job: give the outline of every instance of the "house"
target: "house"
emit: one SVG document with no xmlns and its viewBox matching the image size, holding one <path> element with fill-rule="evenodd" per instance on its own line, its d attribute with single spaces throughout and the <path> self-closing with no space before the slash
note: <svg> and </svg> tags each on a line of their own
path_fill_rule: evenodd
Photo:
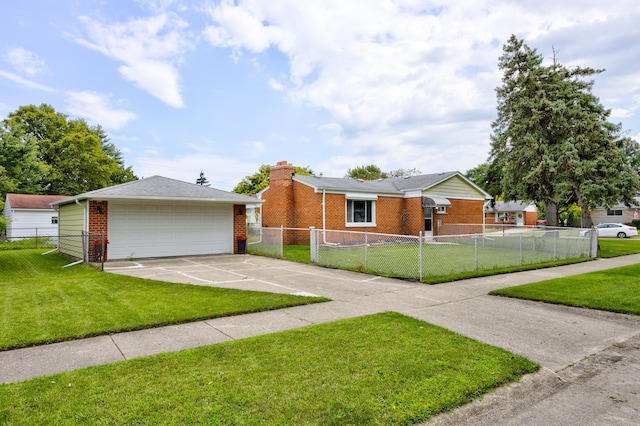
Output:
<svg viewBox="0 0 640 426">
<path fill-rule="evenodd" d="M 264 202 L 262 209 L 262 226 L 270 227 L 301 228 L 315 227 L 321 229 L 365 231 L 390 234 L 417 235 L 450 235 L 459 232 L 457 225 L 463 224 L 476 226 L 467 226 L 464 233 L 480 232 L 483 220 L 483 205 L 491 196 L 457 171 L 424 175 L 373 180 L 296 175 L 295 168 L 283 161 L 271 168 L 269 186 L 258 195 Z"/>
<path fill-rule="evenodd" d="M 6 199 L 3 214 L 7 224 L 6 235 L 8 239 L 21 238 L 39 236 L 58 236 L 58 212 L 50 206 L 50 203 L 68 197 L 57 195 L 44 195 L 20 194 L 8 193 Z"/>
<path fill-rule="evenodd" d="M 488 205 L 485 211 L 485 223 L 489 225 L 492 224 L 522 226 L 535 226 L 537 219 L 537 208 L 535 203 L 520 201 L 496 201 L 493 206 Z"/>
<path fill-rule="evenodd" d="M 629 206 L 624 205 L 623 203 L 619 203 L 609 208 L 605 207 L 596 208 L 591 211 L 591 218 L 594 225 L 602 223 L 621 223 L 630 224 L 632 220 L 640 218 L 640 197 L 634 197 L 635 202 Z"/>
<path fill-rule="evenodd" d="M 61 238 L 59 248 L 61 253 L 80 259 L 94 260 L 96 254 L 93 245 L 100 240 L 102 235 L 109 241 L 106 256 L 110 260 L 133 258 L 166 257 L 175 256 L 232 253 L 237 251 L 236 236 L 246 232 L 246 204 L 256 204 L 256 198 L 249 197 L 208 187 L 158 176 L 143 179 L 92 191 L 52 203 L 59 211 L 59 234 L 79 236 L 83 233 L 92 233 L 91 242 L 78 243 L 78 239 Z"/>
</svg>

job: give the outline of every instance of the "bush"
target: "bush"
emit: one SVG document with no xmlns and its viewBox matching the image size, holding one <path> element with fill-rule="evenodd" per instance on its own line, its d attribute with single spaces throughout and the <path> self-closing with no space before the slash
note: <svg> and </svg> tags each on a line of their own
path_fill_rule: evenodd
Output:
<svg viewBox="0 0 640 426">
<path fill-rule="evenodd" d="M 639 229 L 640 229 L 640 219 L 633 219 L 631 222 L 631 226 L 633 226 Z"/>
</svg>

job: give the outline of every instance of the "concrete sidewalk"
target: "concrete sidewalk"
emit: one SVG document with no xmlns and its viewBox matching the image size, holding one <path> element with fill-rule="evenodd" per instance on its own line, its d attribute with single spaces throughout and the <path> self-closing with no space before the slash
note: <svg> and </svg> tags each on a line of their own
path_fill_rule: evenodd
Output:
<svg viewBox="0 0 640 426">
<path fill-rule="evenodd" d="M 0 352 L 0 382 L 15 382 L 43 375 L 183 349 L 385 311 L 395 311 L 442 326 L 467 336 L 520 354 L 542 365 L 542 371 L 526 377 L 519 383 L 502 388 L 481 400 L 432 421 L 437 424 L 556 424 L 563 414 L 567 424 L 622 424 L 640 416 L 640 381 L 626 378 L 637 377 L 640 370 L 640 317 L 487 296 L 490 290 L 548 279 L 640 263 L 640 254 L 553 268 L 466 280 L 432 286 L 255 256 L 212 256 L 112 263 L 107 265 L 110 272 L 183 283 L 297 294 L 314 294 L 332 298 L 332 302 L 112 335 L 4 352 Z M 542 416 L 545 412 L 552 416 L 553 422 Z"/>
</svg>

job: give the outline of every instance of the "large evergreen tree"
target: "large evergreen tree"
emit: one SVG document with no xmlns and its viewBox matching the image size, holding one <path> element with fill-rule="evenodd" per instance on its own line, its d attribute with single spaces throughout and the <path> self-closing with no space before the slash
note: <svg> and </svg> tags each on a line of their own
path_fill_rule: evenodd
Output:
<svg viewBox="0 0 640 426">
<path fill-rule="evenodd" d="M 544 66 L 542 56 L 513 35 L 504 47 L 498 66 L 504 73 L 501 86 L 496 89 L 498 118 L 492 123 L 493 130 L 489 174 L 494 179 L 501 179 L 498 187 L 505 199 L 543 202 L 549 225 L 558 224 L 558 205 L 565 206 L 575 202 L 582 207 L 584 226 L 591 226 L 590 207 L 610 205 L 618 201 L 630 202 L 638 187 L 638 177 L 623 153 L 624 139 L 620 135 L 620 127 L 607 122 L 611 111 L 605 109 L 591 92 L 593 82 L 583 80 L 602 71 L 589 68 L 576 67 L 568 68 L 555 62 L 549 66 Z"/>
<path fill-rule="evenodd" d="M 21 193 L 32 193 L 36 194 L 41 192 L 43 178 L 47 173 L 47 167 L 38 157 L 38 146 L 34 136 L 24 133 L 23 129 L 4 125 L 0 125 L 0 208 L 3 204 L 5 194 L 10 192 Z"/>
</svg>

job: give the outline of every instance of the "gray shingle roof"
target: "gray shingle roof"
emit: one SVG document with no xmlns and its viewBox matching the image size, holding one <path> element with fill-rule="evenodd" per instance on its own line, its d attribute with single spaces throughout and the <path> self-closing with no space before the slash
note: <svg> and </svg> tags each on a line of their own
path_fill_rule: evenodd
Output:
<svg viewBox="0 0 640 426">
<path fill-rule="evenodd" d="M 160 176 L 153 176 L 148 178 L 87 192 L 79 195 L 52 203 L 53 205 L 70 203 L 76 200 L 93 199 L 107 200 L 112 199 L 130 199 L 200 201 L 205 201 L 242 204 L 253 203 L 260 203 L 258 199 L 251 197 L 204 186 L 172 179 Z"/>
<path fill-rule="evenodd" d="M 375 180 L 363 180 L 348 178 L 333 178 L 317 176 L 296 175 L 294 179 L 305 184 L 321 190 L 346 191 L 378 193 L 397 194 L 401 195 L 408 191 L 421 190 L 431 187 L 455 175 L 459 175 L 459 172 L 454 171 L 452 172 L 447 172 L 405 177 L 398 177 Z"/>
</svg>

